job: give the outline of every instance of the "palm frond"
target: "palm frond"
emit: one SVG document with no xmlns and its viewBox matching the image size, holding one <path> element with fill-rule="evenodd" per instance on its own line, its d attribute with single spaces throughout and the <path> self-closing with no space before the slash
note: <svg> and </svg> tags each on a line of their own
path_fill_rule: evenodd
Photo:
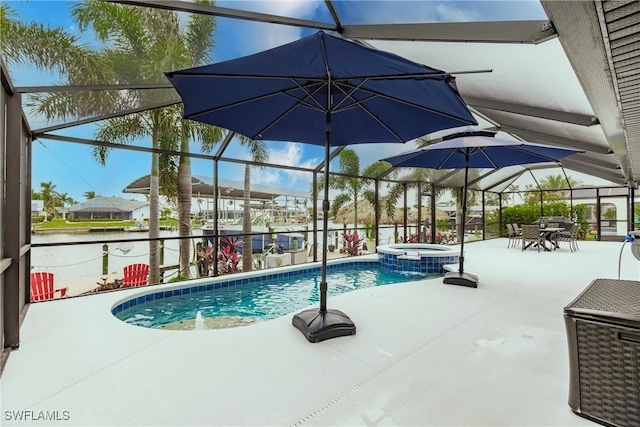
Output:
<svg viewBox="0 0 640 427">
<path fill-rule="evenodd" d="M 192 66 L 203 64 L 209 60 L 209 52 L 214 48 L 214 39 L 212 36 L 216 27 L 215 17 L 198 14 L 193 14 L 187 25 L 186 39 L 186 43 L 190 53 L 191 63 Z M 215 2 L 208 0 L 196 0 L 196 3 L 202 4 L 213 5 Z"/>
<path fill-rule="evenodd" d="M 333 200 L 330 207 L 330 213 L 332 217 L 335 217 L 341 207 L 352 200 L 351 195 L 350 195 L 346 193 L 341 193 L 336 196 Z"/>
</svg>

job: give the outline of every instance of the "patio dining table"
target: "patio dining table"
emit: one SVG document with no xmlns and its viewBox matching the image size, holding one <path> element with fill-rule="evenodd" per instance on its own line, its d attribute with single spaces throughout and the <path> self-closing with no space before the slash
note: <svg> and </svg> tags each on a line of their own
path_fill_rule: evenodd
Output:
<svg viewBox="0 0 640 427">
<path fill-rule="evenodd" d="M 542 239 L 542 245 L 545 251 L 551 251 L 559 248 L 558 241 L 553 239 L 553 234 L 562 231 L 566 228 L 558 227 L 545 227 L 543 228 L 541 227 L 539 228 Z M 546 242 L 550 242 L 550 247 L 547 247 Z"/>
</svg>

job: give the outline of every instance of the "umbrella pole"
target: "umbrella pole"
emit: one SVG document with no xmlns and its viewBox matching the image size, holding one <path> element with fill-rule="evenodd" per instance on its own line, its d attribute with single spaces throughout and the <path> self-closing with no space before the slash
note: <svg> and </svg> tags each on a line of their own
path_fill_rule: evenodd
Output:
<svg viewBox="0 0 640 427">
<path fill-rule="evenodd" d="M 460 251 L 459 262 L 459 272 L 449 272 L 444 275 L 443 283 L 477 288 L 478 277 L 472 274 L 464 273 L 464 245 L 465 237 L 464 235 L 466 218 L 467 202 L 467 191 L 469 164 L 469 149 L 465 149 L 465 167 L 463 193 L 462 210 L 462 231 Z"/>
<path fill-rule="evenodd" d="M 320 290 L 320 308 L 306 310 L 295 315 L 292 320 L 293 326 L 300 330 L 309 342 L 313 343 L 336 337 L 352 335 L 356 334 L 356 327 L 349 317 L 338 309 L 327 310 L 326 305 L 328 283 L 326 278 L 327 262 L 327 249 L 329 202 L 329 178 L 331 115 L 330 111 L 331 97 L 329 89 L 328 107 L 326 115 L 325 167 L 324 180 L 323 224 L 322 260 Z"/>
<path fill-rule="evenodd" d="M 459 259 L 459 272 L 462 274 L 464 271 L 464 246 L 465 240 L 464 236 L 465 232 L 466 217 L 467 205 L 467 193 L 468 171 L 469 155 L 467 152 L 465 159 L 465 164 L 464 185 L 463 190 L 462 213 L 462 222 L 461 251 Z"/>
<path fill-rule="evenodd" d="M 327 311 L 326 304 L 328 284 L 327 285 L 326 270 L 328 256 L 327 252 L 328 248 L 328 219 L 330 206 L 329 197 L 329 174 L 330 152 L 330 146 L 328 140 L 325 145 L 325 163 L 324 186 L 324 195 L 322 208 L 323 214 L 323 231 L 322 254 L 322 267 L 320 287 L 320 312 L 323 313 Z M 330 126 L 330 115 L 328 119 L 329 123 L 328 126 Z"/>
</svg>

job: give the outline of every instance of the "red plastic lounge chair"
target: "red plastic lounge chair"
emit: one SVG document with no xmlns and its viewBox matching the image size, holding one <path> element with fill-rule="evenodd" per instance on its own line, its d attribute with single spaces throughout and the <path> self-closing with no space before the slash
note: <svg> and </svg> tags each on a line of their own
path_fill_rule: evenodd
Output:
<svg viewBox="0 0 640 427">
<path fill-rule="evenodd" d="M 148 284 L 149 265 L 140 263 L 132 264 L 124 267 L 124 272 L 123 287 L 131 287 L 144 286 Z"/>
<path fill-rule="evenodd" d="M 54 288 L 54 274 L 47 272 L 32 272 L 30 275 L 30 302 L 49 300 L 55 298 L 55 293 L 60 291 L 60 297 L 64 297 L 66 294 L 67 288 L 57 289 Z"/>
</svg>

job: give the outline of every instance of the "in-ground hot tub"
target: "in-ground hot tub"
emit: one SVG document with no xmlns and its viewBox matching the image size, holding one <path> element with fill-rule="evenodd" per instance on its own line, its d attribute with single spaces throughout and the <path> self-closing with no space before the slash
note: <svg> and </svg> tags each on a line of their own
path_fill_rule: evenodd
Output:
<svg viewBox="0 0 640 427">
<path fill-rule="evenodd" d="M 377 246 L 378 259 L 382 267 L 390 270 L 407 271 L 423 273 L 444 273 L 443 266 L 447 264 L 457 264 L 459 261 L 459 247 L 454 247 L 439 245 L 420 243 L 399 243 L 397 244 L 385 245 Z"/>
</svg>

